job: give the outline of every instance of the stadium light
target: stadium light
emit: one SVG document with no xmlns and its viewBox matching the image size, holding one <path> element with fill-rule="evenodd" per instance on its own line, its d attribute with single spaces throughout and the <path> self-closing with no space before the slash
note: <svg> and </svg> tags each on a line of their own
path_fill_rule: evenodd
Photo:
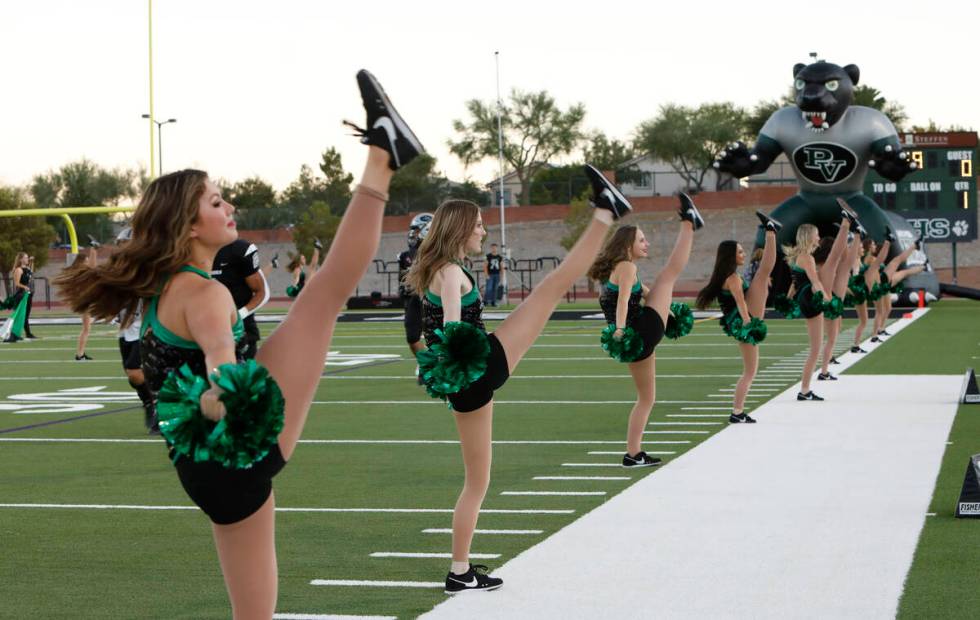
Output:
<svg viewBox="0 0 980 620">
<path fill-rule="evenodd" d="M 158 121 L 151 118 L 150 114 L 143 114 L 141 117 L 145 119 L 150 119 L 157 125 L 158 131 L 158 137 L 157 141 L 158 145 L 158 176 L 162 175 L 162 126 L 171 123 L 176 123 L 178 119 L 172 118 L 165 121 Z"/>
</svg>

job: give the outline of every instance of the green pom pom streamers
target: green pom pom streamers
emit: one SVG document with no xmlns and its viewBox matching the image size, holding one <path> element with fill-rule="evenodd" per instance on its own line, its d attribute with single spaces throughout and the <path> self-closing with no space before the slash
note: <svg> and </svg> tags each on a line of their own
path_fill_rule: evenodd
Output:
<svg viewBox="0 0 980 620">
<path fill-rule="evenodd" d="M 643 352 L 644 344 L 641 336 L 632 327 L 626 327 L 623 331 L 622 337 L 617 340 L 614 336 L 616 325 L 610 322 L 600 335 L 600 342 L 603 349 L 616 361 L 627 363 L 636 361 Z"/>
<path fill-rule="evenodd" d="M 753 317 L 748 323 L 744 323 L 738 311 L 734 310 L 726 317 L 722 318 L 722 328 L 725 333 L 739 341 L 749 344 L 756 345 L 765 340 L 767 333 L 767 325 L 761 318 Z"/>
<path fill-rule="evenodd" d="M 200 397 L 210 386 L 204 378 L 194 375 L 186 364 L 168 376 L 159 392 L 157 408 L 161 432 L 174 449 L 176 455 L 186 456 L 196 462 L 215 462 L 230 469 L 245 469 L 265 457 L 278 440 L 284 421 L 284 400 L 278 386 L 266 369 L 252 360 L 239 364 L 224 364 L 210 377 L 223 392 L 220 397 L 227 413 L 218 423 L 205 418 L 200 410 Z"/>
<path fill-rule="evenodd" d="M 773 307 L 775 311 L 783 314 L 785 319 L 794 319 L 799 318 L 802 316 L 799 304 L 793 299 L 784 294 L 779 294 L 774 299 Z"/>
<path fill-rule="evenodd" d="M 678 302 L 672 302 L 670 308 L 671 315 L 668 317 L 665 329 L 665 336 L 671 339 L 677 339 L 687 335 L 692 331 L 694 324 L 694 315 L 689 305 Z"/>
<path fill-rule="evenodd" d="M 299 287 L 292 285 L 286 286 L 286 293 L 288 297 L 293 298 L 297 297 L 300 291 Z"/>
<path fill-rule="evenodd" d="M 831 299 L 823 304 L 823 313 L 825 318 L 833 320 L 834 319 L 839 318 L 843 315 L 844 303 L 842 299 L 836 295 L 832 295 Z"/>
<path fill-rule="evenodd" d="M 419 365 L 419 372 L 428 393 L 431 397 L 447 400 L 448 395 L 461 391 L 483 376 L 487 368 L 487 361 L 490 351 L 490 344 L 486 334 L 478 328 L 466 322 L 446 322 L 442 328 L 435 331 L 440 340 L 416 354 Z"/>
</svg>

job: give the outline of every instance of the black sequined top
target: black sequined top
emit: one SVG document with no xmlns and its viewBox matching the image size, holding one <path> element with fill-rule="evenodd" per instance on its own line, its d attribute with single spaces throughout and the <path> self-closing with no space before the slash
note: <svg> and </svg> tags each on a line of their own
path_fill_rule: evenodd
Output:
<svg viewBox="0 0 980 620">
<path fill-rule="evenodd" d="M 718 301 L 721 312 L 724 316 L 728 316 L 733 310 L 737 312 L 737 304 L 733 295 L 728 290 L 722 289 L 718 295 Z M 749 285 L 743 280 L 742 285 L 743 295 L 749 289 Z"/>
<path fill-rule="evenodd" d="M 619 296 L 619 287 L 607 281 L 603 283 L 603 290 L 599 298 L 599 304 L 605 316 L 607 323 L 615 324 L 617 308 Z M 641 310 L 642 294 L 642 286 L 638 278 L 631 289 L 627 309 L 626 326 L 629 326 L 639 315 Z"/>
<path fill-rule="evenodd" d="M 435 334 L 435 330 L 443 328 L 444 316 L 441 298 L 428 289 L 422 299 L 422 329 L 427 345 L 431 346 L 433 343 L 440 342 L 440 338 Z M 464 267 L 460 265 L 464 273 L 470 281 L 472 286 L 471 290 L 461 297 L 461 312 L 460 321 L 470 324 L 486 332 L 485 326 L 482 320 L 483 302 L 476 284 L 475 277 Z"/>
<path fill-rule="evenodd" d="M 185 339 L 173 333 L 160 323 L 157 316 L 157 305 L 159 296 L 151 299 L 143 318 L 140 345 L 141 365 L 147 385 L 154 394 L 159 391 L 168 374 L 177 370 L 187 363 L 193 374 L 206 378 L 208 374 L 204 353 L 194 341 Z M 236 362 L 242 363 L 248 344 L 244 336 L 244 325 L 239 317 L 232 329 L 236 344 L 235 349 Z M 201 274 L 205 272 L 183 268 L 181 269 Z"/>
<path fill-rule="evenodd" d="M 797 296 L 806 289 L 811 286 L 811 282 L 805 270 L 793 264 L 791 267 L 791 280 Z"/>
</svg>

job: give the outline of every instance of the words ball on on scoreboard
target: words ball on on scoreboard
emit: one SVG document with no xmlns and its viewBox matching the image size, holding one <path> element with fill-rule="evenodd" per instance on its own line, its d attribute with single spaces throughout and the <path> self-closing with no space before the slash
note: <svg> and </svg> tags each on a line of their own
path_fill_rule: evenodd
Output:
<svg viewBox="0 0 980 620">
<path fill-rule="evenodd" d="M 969 462 L 960 496 L 955 513 L 956 518 L 980 518 L 980 454 L 972 456 Z"/>
</svg>

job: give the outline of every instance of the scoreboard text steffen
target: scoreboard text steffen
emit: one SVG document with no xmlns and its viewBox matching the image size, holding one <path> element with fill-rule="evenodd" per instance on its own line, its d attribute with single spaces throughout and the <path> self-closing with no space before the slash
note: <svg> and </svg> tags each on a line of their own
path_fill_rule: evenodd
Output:
<svg viewBox="0 0 980 620">
<path fill-rule="evenodd" d="M 885 209 L 898 212 L 918 212 L 925 216 L 930 212 L 976 211 L 977 193 L 976 172 L 978 138 L 975 132 L 951 132 L 947 133 L 909 133 L 900 135 L 903 149 L 918 166 L 918 170 L 909 174 L 898 183 L 884 179 L 871 169 L 866 178 L 864 192 Z"/>
</svg>

